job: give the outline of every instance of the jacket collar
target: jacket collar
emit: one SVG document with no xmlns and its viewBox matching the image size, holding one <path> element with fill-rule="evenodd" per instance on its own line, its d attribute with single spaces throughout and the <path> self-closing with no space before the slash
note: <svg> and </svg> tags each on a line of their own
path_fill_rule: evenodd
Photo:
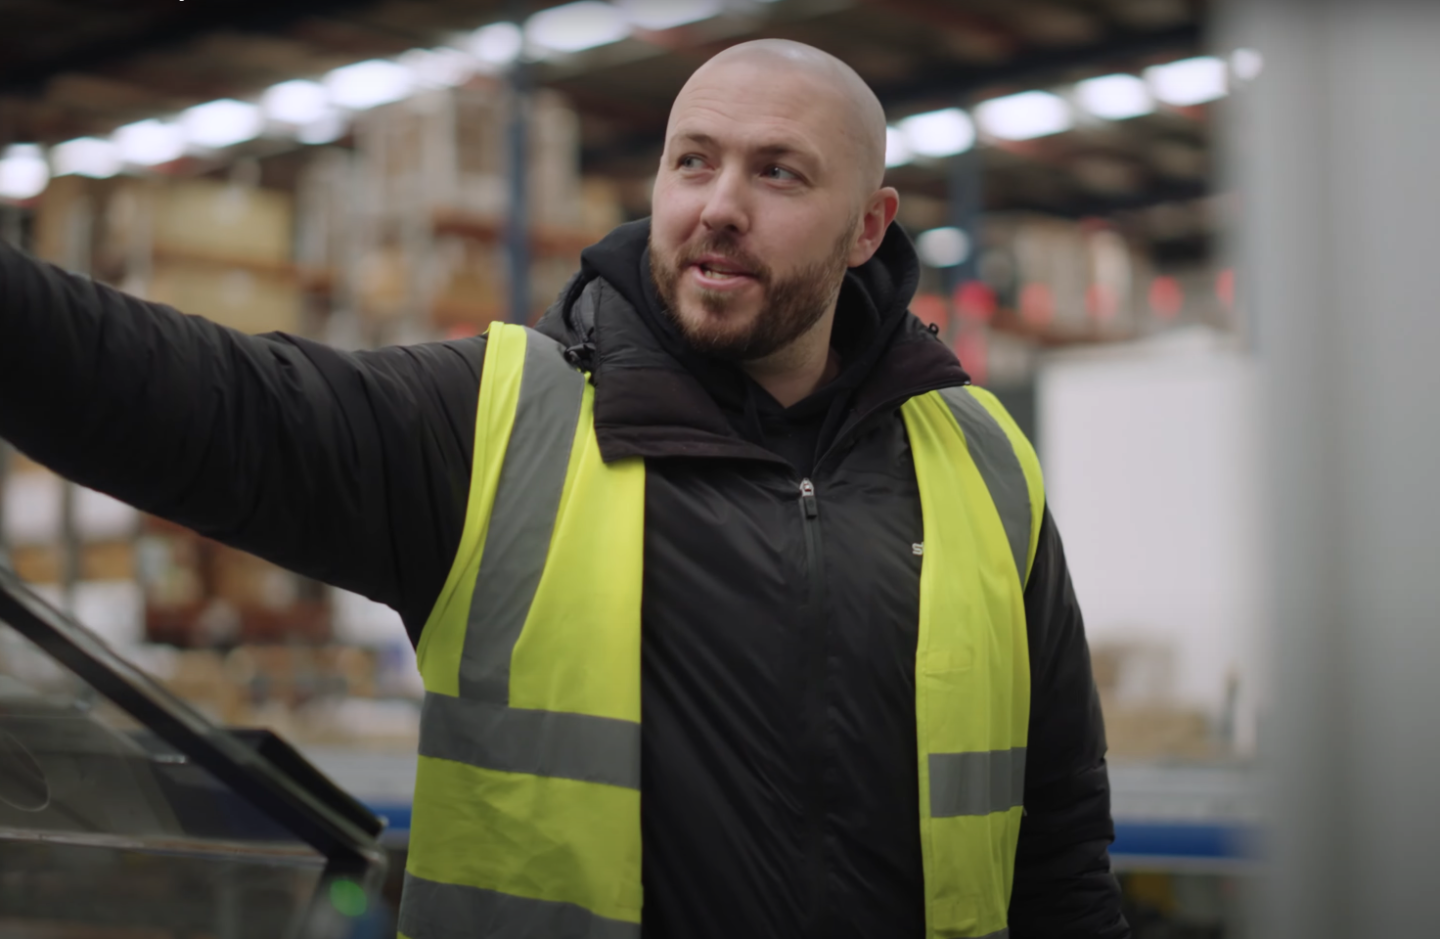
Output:
<svg viewBox="0 0 1440 939">
<path fill-rule="evenodd" d="M 637 279 L 617 286 L 626 272 L 608 279 L 587 262 L 536 327 L 565 345 L 572 361 L 590 371 L 595 390 L 595 429 L 602 458 L 608 462 L 631 456 L 751 459 L 784 463 L 777 455 L 743 438 L 730 424 L 715 397 L 695 373 L 706 366 L 676 347 L 672 336 L 659 336 L 652 319 L 637 309 Z M 840 444 L 874 417 L 920 393 L 970 382 L 953 353 L 904 307 L 913 291 L 913 271 L 900 270 L 899 308 L 881 312 L 895 318 L 876 334 L 882 348 L 867 352 L 844 422 L 834 440 Z M 893 225 L 876 260 L 896 265 L 896 254 L 914 264 L 913 250 L 900 227 Z M 622 226 L 596 248 L 618 238 L 634 240 L 641 231 L 648 235 L 648 221 Z"/>
</svg>

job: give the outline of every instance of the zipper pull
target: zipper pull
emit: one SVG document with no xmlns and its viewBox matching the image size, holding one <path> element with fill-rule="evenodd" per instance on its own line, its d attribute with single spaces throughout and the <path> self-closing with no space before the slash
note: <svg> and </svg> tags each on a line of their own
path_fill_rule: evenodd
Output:
<svg viewBox="0 0 1440 939">
<path fill-rule="evenodd" d="M 807 519 L 813 519 L 818 517 L 818 504 L 814 484 L 807 478 L 802 480 L 799 486 L 804 514 Z"/>
</svg>

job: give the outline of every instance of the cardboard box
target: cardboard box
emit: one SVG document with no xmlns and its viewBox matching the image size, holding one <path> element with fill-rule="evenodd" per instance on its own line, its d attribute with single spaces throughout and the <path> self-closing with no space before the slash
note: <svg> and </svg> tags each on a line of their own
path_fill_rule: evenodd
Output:
<svg viewBox="0 0 1440 939">
<path fill-rule="evenodd" d="M 580 172 L 580 128 L 579 117 L 563 96 L 547 88 L 535 92 L 532 104 L 530 132 L 529 191 L 532 224 L 562 228 L 578 228 L 582 223 L 582 192 Z"/>
<path fill-rule="evenodd" d="M 288 264 L 293 256 L 293 209 L 291 197 L 287 193 L 207 179 L 174 181 L 155 192 L 153 223 L 154 244 L 158 253 L 212 258 L 232 263 L 275 266 Z"/>
<path fill-rule="evenodd" d="M 1095 644 L 1091 650 L 1092 670 L 1102 706 L 1110 756 L 1119 759 L 1165 760 L 1172 759 L 1205 759 L 1219 756 L 1225 748 L 1208 713 L 1174 699 L 1176 650 L 1172 642 L 1136 638 L 1127 640 L 1113 639 Z"/>
<path fill-rule="evenodd" d="M 301 333 L 304 307 L 304 296 L 293 275 L 198 261 L 170 260 L 156 263 L 148 291 L 149 299 L 172 306 L 183 313 L 203 317 L 219 324 L 253 334 L 275 331 Z"/>
<path fill-rule="evenodd" d="M 247 553 L 232 549 L 184 530 L 151 520 L 136 552 L 137 567 L 146 598 L 146 637 L 151 643 L 166 643 L 188 648 L 227 646 L 250 642 L 286 642 L 321 643 L 330 637 L 330 613 L 325 593 L 313 582 Z"/>
<path fill-rule="evenodd" d="M 1110 759 L 1157 760 L 1205 760 L 1221 756 L 1223 749 L 1208 717 L 1202 711 L 1158 703 L 1150 705 L 1121 705 L 1102 697 L 1108 752 Z"/>
<path fill-rule="evenodd" d="M 223 724 L 233 725 L 242 721 L 246 708 L 246 689 L 230 675 L 220 654 L 211 650 L 187 650 L 175 654 L 171 674 L 162 681 L 170 691 L 213 719 Z"/>
<path fill-rule="evenodd" d="M 169 608 L 191 609 L 202 601 L 205 591 L 202 571 L 198 537 L 185 533 L 149 532 L 137 540 L 135 547 L 135 570 L 146 596 L 147 607 L 151 609 Z"/>
<path fill-rule="evenodd" d="M 106 542 L 82 545 L 78 573 L 81 580 L 117 581 L 135 579 L 136 573 L 134 545 L 128 542 Z M 57 584 L 63 580 L 65 561 L 64 549 L 57 545 L 23 545 L 15 548 L 11 556 L 15 571 L 23 579 L 32 584 Z"/>
<path fill-rule="evenodd" d="M 430 317 L 433 324 L 446 330 L 465 327 L 467 332 L 483 332 L 490 322 L 505 317 L 505 269 L 503 248 L 497 243 L 453 232 L 439 234 L 436 242 L 435 269 L 442 284 L 431 302 Z"/>
<path fill-rule="evenodd" d="M 409 297 L 411 272 L 406 255 L 398 246 L 389 245 L 375 249 L 367 254 L 362 262 L 359 274 L 360 301 L 363 312 L 369 318 L 382 320 L 395 318 L 405 312 L 406 303 Z"/>
<path fill-rule="evenodd" d="M 63 578 L 64 556 L 61 548 L 51 545 L 21 545 L 13 548 L 9 555 L 13 568 L 20 578 L 30 584 L 59 584 Z"/>
<path fill-rule="evenodd" d="M 543 258 L 535 261 L 532 266 L 531 289 L 532 325 L 547 308 L 555 302 L 579 267 L 579 258 Z"/>
<path fill-rule="evenodd" d="M 581 185 L 581 227 L 599 239 L 625 221 L 621 184 L 613 179 L 592 176 L 584 178 Z"/>
<path fill-rule="evenodd" d="M 312 646 L 289 644 L 246 644 L 233 649 L 225 658 L 226 673 L 230 681 L 248 689 L 248 698 L 254 706 L 276 701 L 288 708 L 294 708 L 314 699 L 332 697 L 374 697 L 376 683 L 376 657 L 373 651 L 356 647 L 334 645 Z"/>
<path fill-rule="evenodd" d="M 481 81 L 457 89 L 454 93 L 455 122 L 454 143 L 457 170 L 461 179 L 474 178 L 499 180 L 503 192 L 503 182 L 506 178 L 508 105 L 503 87 L 496 83 Z M 482 206 L 461 206 L 471 211 L 483 211 Z"/>
<path fill-rule="evenodd" d="M 34 248 L 36 256 L 53 263 L 72 267 L 90 256 L 94 246 L 95 216 L 97 204 L 92 194 L 95 185 L 91 180 L 75 175 L 67 175 L 51 180 L 41 200 L 35 217 Z"/>
<path fill-rule="evenodd" d="M 292 573 L 250 554 L 215 544 L 212 548 L 210 568 L 210 596 L 230 603 L 238 609 L 253 609 L 285 610 L 299 600 L 300 578 Z"/>
</svg>

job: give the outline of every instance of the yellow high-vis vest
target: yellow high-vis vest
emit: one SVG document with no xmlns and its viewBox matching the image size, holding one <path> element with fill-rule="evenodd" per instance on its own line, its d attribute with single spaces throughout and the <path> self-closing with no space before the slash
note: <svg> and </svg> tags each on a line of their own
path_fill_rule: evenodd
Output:
<svg viewBox="0 0 1440 939">
<path fill-rule="evenodd" d="M 529 329 L 496 324 L 489 331 L 476 420 L 473 470 L 463 536 L 448 578 L 423 631 L 417 654 L 426 690 L 400 930 L 403 939 L 437 939 L 535 936 L 550 939 L 639 939 L 642 914 L 640 794 L 640 623 L 646 470 L 640 457 L 603 463 L 592 424 L 593 386 L 563 358 L 560 344 Z M 992 395 L 969 386 L 917 395 L 902 407 L 919 486 L 924 528 L 915 684 L 921 833 L 928 939 L 1004 938 L 1021 815 L 1031 686 L 1023 595 L 1036 547 L 1045 494 L 1033 449 Z"/>
</svg>

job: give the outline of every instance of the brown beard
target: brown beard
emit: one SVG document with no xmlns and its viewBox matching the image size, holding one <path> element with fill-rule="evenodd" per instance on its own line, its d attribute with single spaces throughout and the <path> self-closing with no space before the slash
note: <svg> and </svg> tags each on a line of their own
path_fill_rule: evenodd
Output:
<svg viewBox="0 0 1440 939">
<path fill-rule="evenodd" d="M 651 274 L 667 316 L 693 348 L 704 354 L 729 361 L 746 362 L 764 358 L 787 346 L 814 327 L 835 302 L 842 284 L 858 214 L 846 227 L 827 257 L 804 267 L 786 278 L 777 279 L 769 266 L 739 249 L 733 236 L 721 231 L 667 262 L 655 247 L 652 232 L 650 247 Z M 689 322 L 677 312 L 679 277 L 696 259 L 707 254 L 720 255 L 732 260 L 753 276 L 764 293 L 764 304 L 747 329 L 739 332 Z M 720 316 L 730 311 L 736 302 L 734 295 L 719 291 L 701 291 L 700 303 L 709 314 Z"/>
</svg>

